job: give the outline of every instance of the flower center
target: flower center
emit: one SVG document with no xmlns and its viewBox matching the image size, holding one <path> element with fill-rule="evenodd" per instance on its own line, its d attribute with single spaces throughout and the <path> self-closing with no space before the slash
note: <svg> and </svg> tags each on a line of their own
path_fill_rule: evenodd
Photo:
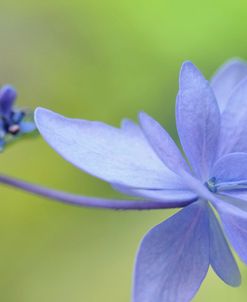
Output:
<svg viewBox="0 0 247 302">
<path fill-rule="evenodd" d="M 218 189 L 217 190 L 216 182 L 216 178 L 214 177 L 210 178 L 205 184 L 205 185 L 208 189 L 210 192 L 215 193 L 216 193 Z"/>
</svg>

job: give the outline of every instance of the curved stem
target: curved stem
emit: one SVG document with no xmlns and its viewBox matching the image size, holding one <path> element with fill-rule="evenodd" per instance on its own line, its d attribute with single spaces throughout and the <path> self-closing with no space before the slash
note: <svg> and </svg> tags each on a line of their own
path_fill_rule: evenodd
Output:
<svg viewBox="0 0 247 302">
<path fill-rule="evenodd" d="M 64 192 L 43 187 L 20 180 L 7 176 L 0 174 L 0 183 L 37 195 L 65 203 L 84 207 L 95 208 L 109 209 L 118 210 L 148 210 L 153 209 L 176 208 L 183 207 L 191 203 L 193 200 L 177 202 L 160 202 L 145 200 L 125 200 L 97 198 L 77 195 Z"/>
</svg>

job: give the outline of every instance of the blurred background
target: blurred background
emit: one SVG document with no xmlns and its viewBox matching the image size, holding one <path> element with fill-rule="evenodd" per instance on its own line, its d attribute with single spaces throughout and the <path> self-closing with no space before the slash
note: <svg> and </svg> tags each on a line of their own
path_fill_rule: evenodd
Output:
<svg viewBox="0 0 247 302">
<path fill-rule="evenodd" d="M 247 60 L 247 1 L 207 1 L 127 0 L 123 1 L 103 0 L 56 0 L 46 1 L 22 0 L 1 0 L 0 19 L 0 84 L 11 83 L 19 90 L 19 106 L 37 107 L 43 106 L 69 116 L 102 121 L 115 125 L 124 117 L 135 118 L 139 110 L 144 110 L 156 118 L 175 136 L 174 104 L 178 86 L 178 74 L 181 63 L 185 60 L 192 60 L 207 77 L 211 76 L 218 66 L 231 57 L 241 57 Z M 130 302 L 133 263 L 139 241 L 148 229 L 170 216 L 175 211 L 131 212 L 113 212 L 101 210 L 92 210 L 63 205 L 1 186 L 0 219 L 0 301 L 7 302 L 80 302 Z M 63 160 L 39 137 L 28 141 L 24 140 L 12 146 L 0 155 L 1 172 L 51 187 L 88 195 L 115 197 L 119 195 L 103 182 L 85 174 Z M 247 289 L 247 267 L 240 265 L 244 284 L 238 289 L 229 288 L 210 271 L 194 301 L 198 302 L 207 301 L 246 301 Z"/>
</svg>

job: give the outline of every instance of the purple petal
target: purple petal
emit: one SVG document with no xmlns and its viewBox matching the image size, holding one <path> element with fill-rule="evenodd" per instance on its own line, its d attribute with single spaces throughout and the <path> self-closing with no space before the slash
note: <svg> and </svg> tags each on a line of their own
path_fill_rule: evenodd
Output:
<svg viewBox="0 0 247 302">
<path fill-rule="evenodd" d="M 144 112 L 141 112 L 139 115 L 140 124 L 151 146 L 166 166 L 174 172 L 177 173 L 182 169 L 189 171 L 189 167 L 180 151 L 174 141 L 161 125 Z"/>
<path fill-rule="evenodd" d="M 209 213 L 210 240 L 210 263 L 212 267 L 218 276 L 226 283 L 232 286 L 239 286 L 241 282 L 241 278 L 239 270 L 228 244 L 222 231 L 222 229 L 218 221 L 210 207 L 208 207 Z"/>
<path fill-rule="evenodd" d="M 247 76 L 247 66 L 246 62 L 243 61 L 238 59 L 233 59 L 227 62 L 222 66 L 220 68 L 213 77 L 211 81 L 211 85 L 214 91 L 221 112 L 223 111 L 226 105 L 230 95 L 233 90 L 240 81 Z"/>
<path fill-rule="evenodd" d="M 219 146 L 218 155 L 221 156 L 228 153 L 237 152 L 247 152 L 247 139 L 246 141 L 247 133 L 247 129 L 246 125 L 247 121 L 247 78 L 245 78 L 235 89 L 231 95 L 222 114 L 221 119 L 222 124 L 221 128 Z"/>
<path fill-rule="evenodd" d="M 11 86 L 9 85 L 4 85 L 0 90 L 0 110 L 1 114 L 5 115 L 9 115 L 10 113 L 17 96 L 16 90 Z"/>
<path fill-rule="evenodd" d="M 215 205 L 220 216 L 225 234 L 239 256 L 247 265 L 247 212 L 226 202 L 221 201 L 216 204 Z"/>
<path fill-rule="evenodd" d="M 216 178 L 218 183 L 232 182 L 247 181 L 247 153 L 243 153 L 238 152 L 234 153 L 231 153 L 224 156 L 217 160 L 211 171 L 211 176 Z"/>
<path fill-rule="evenodd" d="M 209 264 L 209 244 L 208 221 L 208 214 L 205 202 L 194 203 L 184 209 L 164 222 L 158 225 L 148 232 L 142 242 L 137 256 L 135 272 L 134 287 L 134 302 L 148 302 L 152 301 L 163 302 L 187 302 L 191 300 L 199 288 L 207 272 Z"/>
<path fill-rule="evenodd" d="M 220 194 L 218 194 L 218 196 L 220 198 L 221 202 L 222 200 L 234 206 L 239 208 L 244 211 L 247 211 L 247 195 L 246 190 L 228 190 L 226 191 L 220 192 Z M 215 199 L 215 204 L 217 204 L 216 200 Z"/>
<path fill-rule="evenodd" d="M 178 132 L 182 146 L 197 176 L 205 180 L 208 178 L 208 172 L 214 161 L 215 157 L 215 151 L 217 147 L 220 121 L 220 115 L 218 106 L 214 95 L 208 82 L 194 65 L 189 62 L 187 62 L 182 65 L 180 76 L 180 83 L 179 92 L 177 97 L 176 116 Z"/>
<path fill-rule="evenodd" d="M 66 118 L 49 110 L 38 108 L 35 113 L 35 122 L 40 132 L 48 143 L 64 158 L 79 168 L 93 175 L 111 183 L 140 188 L 153 188 L 158 189 L 183 187 L 180 178 L 166 167 L 157 156 L 147 142 L 141 130 L 131 126 L 134 131 L 130 131 L 130 128 L 123 127 L 122 129 L 115 128 L 99 122 L 92 122 L 84 120 Z"/>
</svg>

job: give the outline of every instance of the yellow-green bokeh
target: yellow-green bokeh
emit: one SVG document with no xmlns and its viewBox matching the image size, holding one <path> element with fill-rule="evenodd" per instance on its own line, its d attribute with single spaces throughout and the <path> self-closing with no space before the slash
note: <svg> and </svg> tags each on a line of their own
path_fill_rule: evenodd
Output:
<svg viewBox="0 0 247 302">
<path fill-rule="evenodd" d="M 175 137 L 174 106 L 180 65 L 185 60 L 192 60 L 208 77 L 225 60 L 234 56 L 247 58 L 247 1 L 206 1 L 126 0 L 122 1 L 104 0 L 55 0 L 47 1 L 21 0 L 1 1 L 0 10 L 0 83 L 12 83 L 19 90 L 19 105 L 33 107 L 44 106 L 69 116 L 104 121 L 117 126 L 122 117 L 136 118 L 138 110 L 145 110 L 159 120 Z M 132 269 L 136 250 L 141 238 L 147 230 L 173 213 L 173 211 L 135 212 L 114 212 L 99 210 L 92 210 L 66 206 L 1 186 L 0 219 L 0 302 L 7 302 L 117 302 L 130 301 Z M 60 158 L 40 137 L 31 141 L 24 141 L 14 145 L 1 155 L 1 172 L 52 187 L 82 194 L 113 197 L 118 195 L 110 189 L 108 185 L 81 172 Z M 196 298 L 195 302 L 212 301 L 237 302 L 246 301 L 247 291 L 247 269 L 240 264 L 244 284 L 238 289 L 231 289 L 210 272 Z"/>
</svg>

